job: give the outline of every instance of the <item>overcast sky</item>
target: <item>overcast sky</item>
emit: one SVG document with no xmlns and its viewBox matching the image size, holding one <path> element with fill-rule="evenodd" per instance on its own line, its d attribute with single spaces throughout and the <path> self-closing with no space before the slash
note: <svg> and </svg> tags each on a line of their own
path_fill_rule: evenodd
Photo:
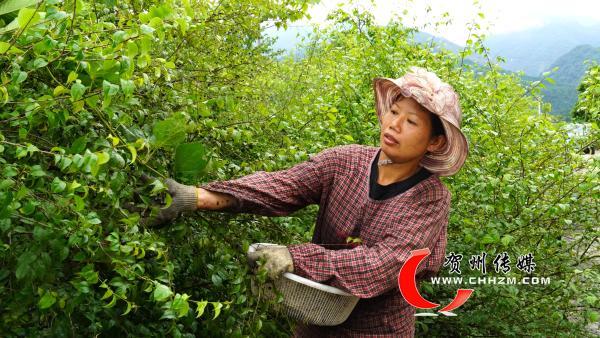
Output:
<svg viewBox="0 0 600 338">
<path fill-rule="evenodd" d="M 472 0 L 355 0 L 353 5 L 368 9 L 375 16 L 377 23 L 384 24 L 396 13 L 409 12 L 405 15 L 404 24 L 418 27 L 427 32 L 444 37 L 456 43 L 463 45 L 468 34 L 466 27 L 468 23 L 476 19 L 482 24 L 488 35 L 513 32 L 541 26 L 546 22 L 557 19 L 570 20 L 576 20 L 587 25 L 600 24 L 600 0 L 570 0 L 566 1 L 550 0 L 480 0 L 476 6 Z M 324 21 L 327 13 L 336 8 L 338 4 L 349 2 L 338 0 L 323 0 L 320 4 L 312 7 L 309 12 L 312 17 L 310 21 L 320 23 Z M 440 30 L 436 31 L 435 27 L 423 27 L 424 23 L 434 24 L 443 12 L 448 12 L 452 21 L 451 25 Z M 478 12 L 484 13 L 484 20 L 478 19 Z M 432 8 L 429 13 L 425 10 L 428 6 Z"/>
</svg>

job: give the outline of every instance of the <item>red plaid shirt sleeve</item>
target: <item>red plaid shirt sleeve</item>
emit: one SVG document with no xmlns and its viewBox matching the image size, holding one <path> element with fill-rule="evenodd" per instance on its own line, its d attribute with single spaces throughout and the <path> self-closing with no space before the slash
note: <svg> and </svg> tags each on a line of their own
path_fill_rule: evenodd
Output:
<svg viewBox="0 0 600 338">
<path fill-rule="evenodd" d="M 316 244 L 310 243 L 289 246 L 294 262 L 294 273 L 307 278 L 345 289 L 352 294 L 362 298 L 370 298 L 384 293 L 397 287 L 397 276 L 402 265 L 408 259 L 411 250 L 428 248 L 433 252 L 425 264 L 418 265 L 417 275 L 421 272 L 431 274 L 437 272 L 444 254 L 438 250 L 440 233 L 445 230 L 449 210 L 450 198 L 449 194 L 437 200 L 421 201 L 411 206 L 410 210 L 399 216 L 396 224 L 391 225 L 383 240 L 369 247 L 361 245 L 352 249 L 330 250 Z"/>
<path fill-rule="evenodd" d="M 330 161 L 336 157 L 336 147 L 323 150 L 306 161 L 298 164 L 288 169 L 272 172 L 261 171 L 233 180 L 207 183 L 199 187 L 211 191 L 229 194 L 236 198 L 238 204 L 224 211 L 238 213 L 250 213 L 267 216 L 285 216 L 308 205 L 319 204 L 324 187 L 328 186 L 333 174 Z"/>
</svg>

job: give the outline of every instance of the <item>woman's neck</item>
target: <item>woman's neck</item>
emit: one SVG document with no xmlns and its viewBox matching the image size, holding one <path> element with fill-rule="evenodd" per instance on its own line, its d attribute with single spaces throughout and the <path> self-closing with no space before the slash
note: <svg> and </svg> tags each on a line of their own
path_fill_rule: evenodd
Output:
<svg viewBox="0 0 600 338">
<path fill-rule="evenodd" d="M 410 177 L 416 173 L 421 169 L 420 163 L 420 159 L 409 162 L 388 164 L 379 166 L 378 169 L 378 176 L 377 183 L 381 185 L 387 185 L 404 180 Z M 390 159 L 382 150 L 379 157 L 379 161 Z"/>
</svg>

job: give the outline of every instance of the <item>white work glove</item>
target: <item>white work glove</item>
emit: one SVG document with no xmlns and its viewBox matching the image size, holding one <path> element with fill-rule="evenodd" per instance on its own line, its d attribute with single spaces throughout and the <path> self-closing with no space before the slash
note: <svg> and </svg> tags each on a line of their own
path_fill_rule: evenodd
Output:
<svg viewBox="0 0 600 338">
<path fill-rule="evenodd" d="M 286 272 L 293 272 L 294 270 L 292 257 L 286 246 L 261 246 L 255 250 L 257 251 L 247 253 L 248 264 L 252 268 L 258 267 L 257 261 L 264 261 L 263 267 L 266 269 L 268 277 L 271 279 L 276 279 Z"/>
</svg>

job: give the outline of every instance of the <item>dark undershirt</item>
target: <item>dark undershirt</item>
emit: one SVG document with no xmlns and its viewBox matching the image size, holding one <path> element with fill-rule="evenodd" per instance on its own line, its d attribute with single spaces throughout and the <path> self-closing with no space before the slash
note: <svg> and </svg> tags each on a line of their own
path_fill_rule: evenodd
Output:
<svg viewBox="0 0 600 338">
<path fill-rule="evenodd" d="M 384 200 L 398 195 L 408 190 L 423 180 L 428 178 L 431 174 L 426 168 L 422 168 L 416 173 L 407 179 L 387 185 L 381 185 L 377 182 L 379 165 L 378 167 L 379 156 L 382 150 L 379 150 L 373 163 L 371 168 L 369 197 L 375 200 Z"/>
</svg>

